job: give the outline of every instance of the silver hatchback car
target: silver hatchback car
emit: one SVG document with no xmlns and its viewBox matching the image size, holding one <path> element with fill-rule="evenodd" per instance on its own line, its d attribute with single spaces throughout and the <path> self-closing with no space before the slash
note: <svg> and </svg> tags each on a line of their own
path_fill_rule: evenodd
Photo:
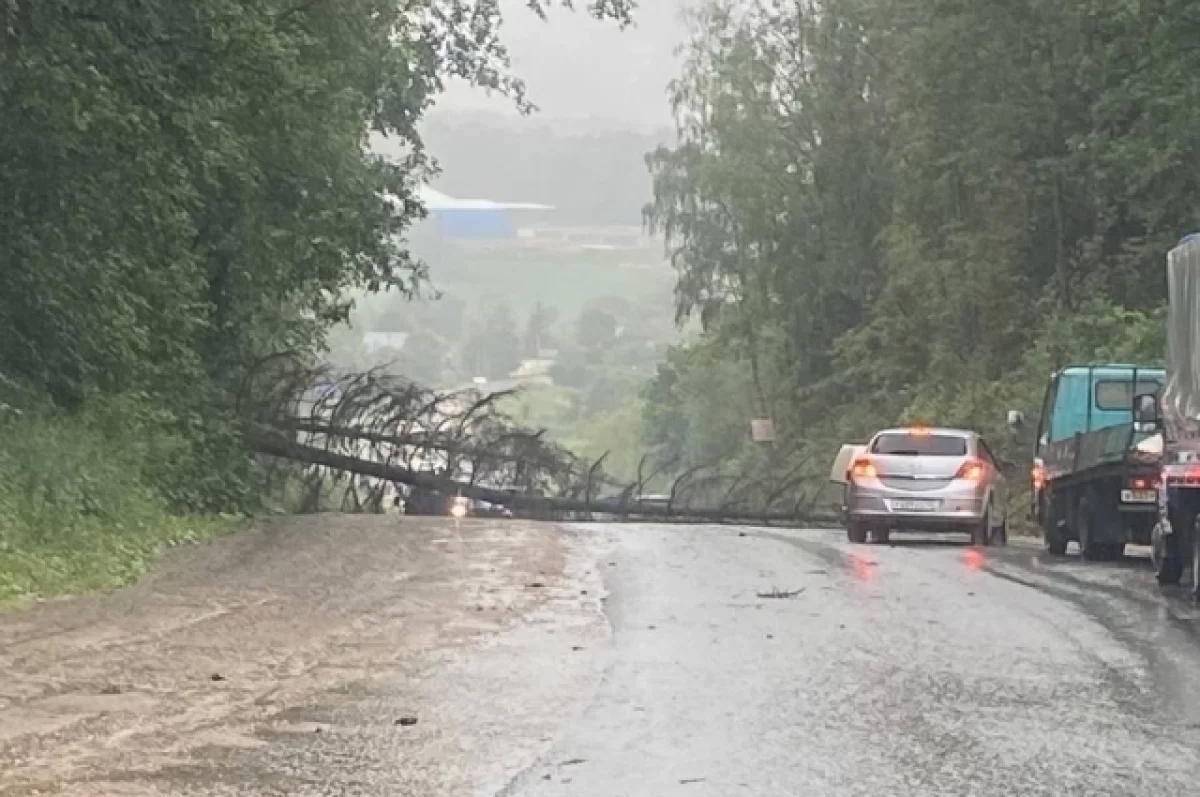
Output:
<svg viewBox="0 0 1200 797">
<path fill-rule="evenodd" d="M 1007 484 L 1000 465 L 977 432 L 943 428 L 909 427 L 879 431 L 850 464 L 847 475 L 846 518 L 849 541 L 865 543 L 869 534 L 876 542 L 886 542 L 893 530 L 968 533 L 975 545 L 1007 544 Z"/>
</svg>

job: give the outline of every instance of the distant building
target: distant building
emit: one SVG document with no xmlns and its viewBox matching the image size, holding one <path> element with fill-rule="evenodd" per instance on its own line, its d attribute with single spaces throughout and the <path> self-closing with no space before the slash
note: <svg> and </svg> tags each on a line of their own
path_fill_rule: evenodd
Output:
<svg viewBox="0 0 1200 797">
<path fill-rule="evenodd" d="M 628 253 L 661 252 L 662 241 L 648 234 L 639 226 L 571 226 L 530 225 L 516 231 L 520 247 L 531 249 L 572 252 L 624 252 Z"/>
<path fill-rule="evenodd" d="M 531 213 L 553 211 L 552 206 L 535 203 L 508 203 L 479 199 L 456 199 L 423 185 L 418 194 L 441 235 L 447 238 L 458 240 L 498 240 L 515 239 L 518 234 L 517 217 Z"/>
<path fill-rule="evenodd" d="M 514 380 L 526 384 L 534 383 L 539 384 L 554 384 L 550 373 L 555 363 L 555 359 L 538 358 L 522 359 L 520 367 L 509 376 Z"/>
<path fill-rule="evenodd" d="M 363 343 L 368 352 L 373 352 L 385 349 L 392 349 L 399 350 L 403 348 L 409 336 L 408 332 L 366 332 L 363 336 Z"/>
</svg>

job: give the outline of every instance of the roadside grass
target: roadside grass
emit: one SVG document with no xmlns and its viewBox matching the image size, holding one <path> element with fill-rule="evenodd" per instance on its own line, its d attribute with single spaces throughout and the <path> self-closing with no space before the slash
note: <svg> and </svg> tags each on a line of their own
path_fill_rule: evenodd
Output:
<svg viewBox="0 0 1200 797">
<path fill-rule="evenodd" d="M 194 543 L 242 528 L 247 521 L 237 516 L 204 517 L 175 515 L 146 476 L 172 443 L 135 424 L 113 424 L 113 412 L 74 415 L 29 415 L 10 417 L 0 422 L 0 608 L 25 600 L 114 587 L 130 582 L 145 570 L 164 546 Z"/>
</svg>

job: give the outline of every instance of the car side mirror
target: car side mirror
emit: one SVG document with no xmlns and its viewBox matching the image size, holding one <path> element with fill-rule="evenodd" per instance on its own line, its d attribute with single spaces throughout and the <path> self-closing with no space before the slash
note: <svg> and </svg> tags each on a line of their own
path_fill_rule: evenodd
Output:
<svg viewBox="0 0 1200 797">
<path fill-rule="evenodd" d="M 1137 424 L 1158 428 L 1162 424 L 1157 395 L 1150 393 L 1135 395 L 1134 402 L 1134 420 Z"/>
<path fill-rule="evenodd" d="M 1009 410 L 1007 414 L 1006 424 L 1010 430 L 1015 432 L 1023 426 L 1025 421 L 1024 413 L 1018 410 Z"/>
</svg>

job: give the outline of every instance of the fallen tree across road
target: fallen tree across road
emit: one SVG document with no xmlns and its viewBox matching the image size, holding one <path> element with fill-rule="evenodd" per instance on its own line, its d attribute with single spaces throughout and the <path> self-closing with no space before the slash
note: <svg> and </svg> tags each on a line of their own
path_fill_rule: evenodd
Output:
<svg viewBox="0 0 1200 797">
<path fill-rule="evenodd" d="M 779 473 L 767 471 L 760 479 L 731 478 L 715 463 L 678 470 L 672 462 L 651 469 L 644 457 L 633 483 L 620 482 L 604 471 L 605 455 L 589 461 L 547 438 L 543 430 L 524 429 L 502 410 L 501 403 L 512 391 L 487 394 L 473 390 L 438 392 L 378 370 L 343 375 L 286 355 L 266 359 L 248 373 L 239 405 L 245 439 L 254 452 L 305 465 L 315 496 L 321 495 L 328 479 L 344 491 L 343 509 L 378 509 L 389 485 L 401 484 L 447 496 L 461 496 L 504 506 L 528 516 L 561 517 L 564 513 L 759 523 L 810 523 L 835 521 L 833 514 L 814 511 L 815 490 L 807 489 L 795 468 Z M 647 501 L 647 484 L 665 482 L 664 472 L 675 469 L 667 493 Z"/>
<path fill-rule="evenodd" d="M 624 497 L 600 498 L 595 499 L 531 495 L 462 482 L 412 470 L 401 466 L 359 458 L 285 439 L 278 435 L 260 434 L 251 438 L 251 445 L 260 453 L 288 460 L 411 486 L 448 495 L 458 495 L 503 506 L 532 515 L 545 514 L 577 513 L 711 521 L 741 523 L 827 524 L 839 522 L 833 513 L 767 510 L 759 512 L 720 507 L 693 507 L 662 502 L 647 503 Z"/>
</svg>

